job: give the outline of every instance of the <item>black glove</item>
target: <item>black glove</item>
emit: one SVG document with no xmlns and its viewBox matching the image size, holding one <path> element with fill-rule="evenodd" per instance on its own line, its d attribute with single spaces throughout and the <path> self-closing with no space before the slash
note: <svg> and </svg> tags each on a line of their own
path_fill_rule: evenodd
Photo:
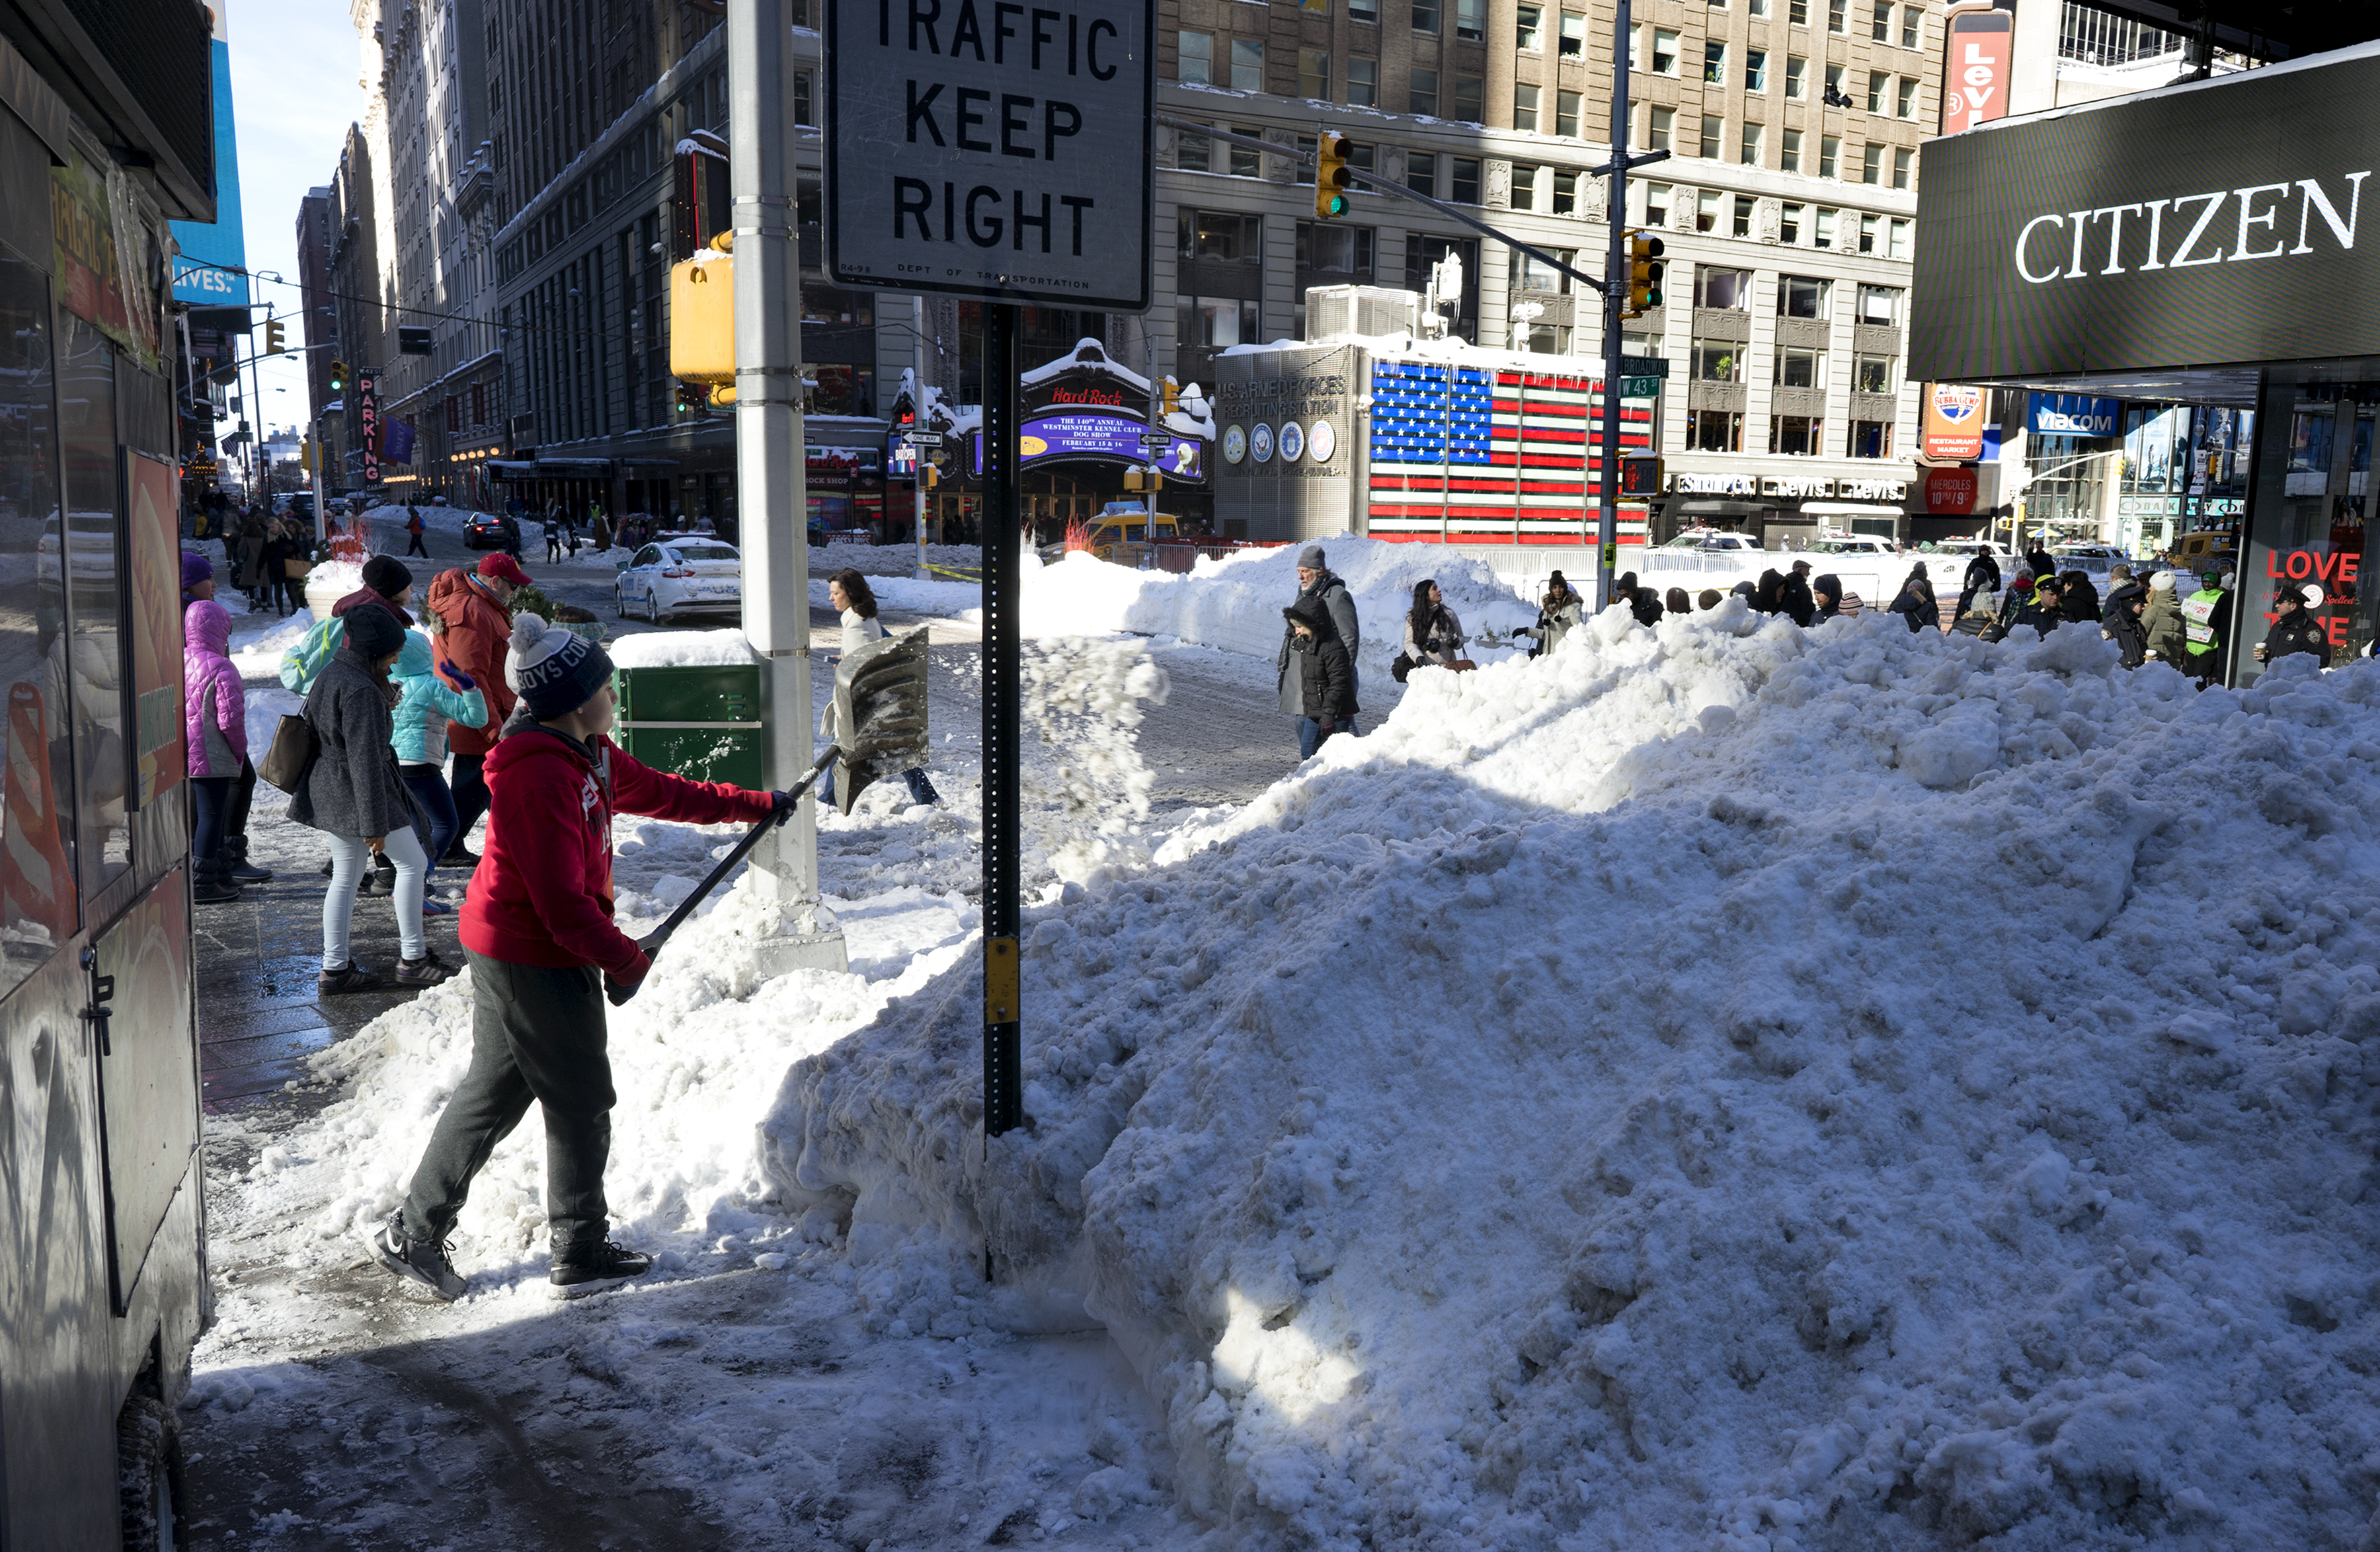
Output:
<svg viewBox="0 0 2380 1552">
<path fill-rule="evenodd" d="M 790 818 L 799 800 L 795 794 L 787 791 L 775 791 L 771 793 L 772 806 L 772 817 L 778 824 L 783 824 Z"/>
<path fill-rule="evenodd" d="M 642 980 L 632 985 L 622 983 L 606 972 L 603 977 L 605 994 L 613 1006 L 621 1006 L 635 997 L 644 984 Z M 669 940 L 669 931 L 658 930 L 638 940 L 638 949 L 648 960 L 648 979 L 650 973 L 650 963 Z"/>
</svg>

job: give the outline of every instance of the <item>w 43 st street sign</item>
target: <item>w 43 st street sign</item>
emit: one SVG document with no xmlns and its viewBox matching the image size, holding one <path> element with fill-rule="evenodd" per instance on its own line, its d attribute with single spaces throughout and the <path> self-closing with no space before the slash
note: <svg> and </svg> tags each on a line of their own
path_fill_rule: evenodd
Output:
<svg viewBox="0 0 2380 1552">
<path fill-rule="evenodd" d="M 1154 0 L 825 0 L 825 214 L 828 271 L 841 283 L 873 288 L 949 292 L 996 301 L 1141 311 L 1151 297 Z"/>
</svg>

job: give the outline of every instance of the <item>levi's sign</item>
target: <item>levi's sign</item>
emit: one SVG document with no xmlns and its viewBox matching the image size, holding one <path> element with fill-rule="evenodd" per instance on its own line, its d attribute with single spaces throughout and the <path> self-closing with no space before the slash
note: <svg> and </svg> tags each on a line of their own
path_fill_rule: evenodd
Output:
<svg viewBox="0 0 2380 1552">
<path fill-rule="evenodd" d="M 2380 212 L 2364 216 L 2363 199 L 2380 200 L 2380 167 L 2366 116 L 2340 105 L 2380 100 L 2380 53 L 2362 51 L 2321 64 L 2288 65 L 2174 87 L 2050 115 L 1986 124 L 1924 147 L 1911 317 L 1911 376 L 1949 382 L 2380 355 L 2380 310 L 2367 304 L 2380 285 Z"/>
<path fill-rule="evenodd" d="M 988 300 L 1133 311 L 1148 307 L 1151 281 L 1154 0 L 828 0 L 825 30 L 825 215 L 828 271 L 851 285 L 961 294 Z"/>
</svg>

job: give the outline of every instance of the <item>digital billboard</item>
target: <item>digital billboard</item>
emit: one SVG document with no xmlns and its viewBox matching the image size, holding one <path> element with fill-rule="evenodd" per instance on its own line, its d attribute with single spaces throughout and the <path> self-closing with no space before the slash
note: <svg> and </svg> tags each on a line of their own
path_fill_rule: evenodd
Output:
<svg viewBox="0 0 2380 1552">
<path fill-rule="evenodd" d="M 216 217 L 214 223 L 172 222 L 171 230 L 181 253 L 173 261 L 173 299 L 200 308 L 249 307 L 251 297 L 246 265 L 225 15 L 228 0 L 206 0 L 212 26 L 212 55 Z"/>
</svg>

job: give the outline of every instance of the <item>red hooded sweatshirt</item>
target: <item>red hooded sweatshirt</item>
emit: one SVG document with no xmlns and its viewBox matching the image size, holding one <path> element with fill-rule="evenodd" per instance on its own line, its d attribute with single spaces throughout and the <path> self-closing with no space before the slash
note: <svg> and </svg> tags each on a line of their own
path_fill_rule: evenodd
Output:
<svg viewBox="0 0 2380 1552">
<path fill-rule="evenodd" d="M 694 823 L 754 822 L 772 811 L 772 794 L 728 785 L 698 782 L 650 770 L 601 736 L 589 747 L 535 723 L 517 723 L 505 731 L 483 767 L 492 798 L 482 859 L 472 876 L 460 922 L 460 940 L 470 951 L 506 963 L 548 967 L 599 966 L 625 984 L 636 984 L 649 972 L 650 960 L 613 923 L 611 828 L 615 811 Z"/>
</svg>

